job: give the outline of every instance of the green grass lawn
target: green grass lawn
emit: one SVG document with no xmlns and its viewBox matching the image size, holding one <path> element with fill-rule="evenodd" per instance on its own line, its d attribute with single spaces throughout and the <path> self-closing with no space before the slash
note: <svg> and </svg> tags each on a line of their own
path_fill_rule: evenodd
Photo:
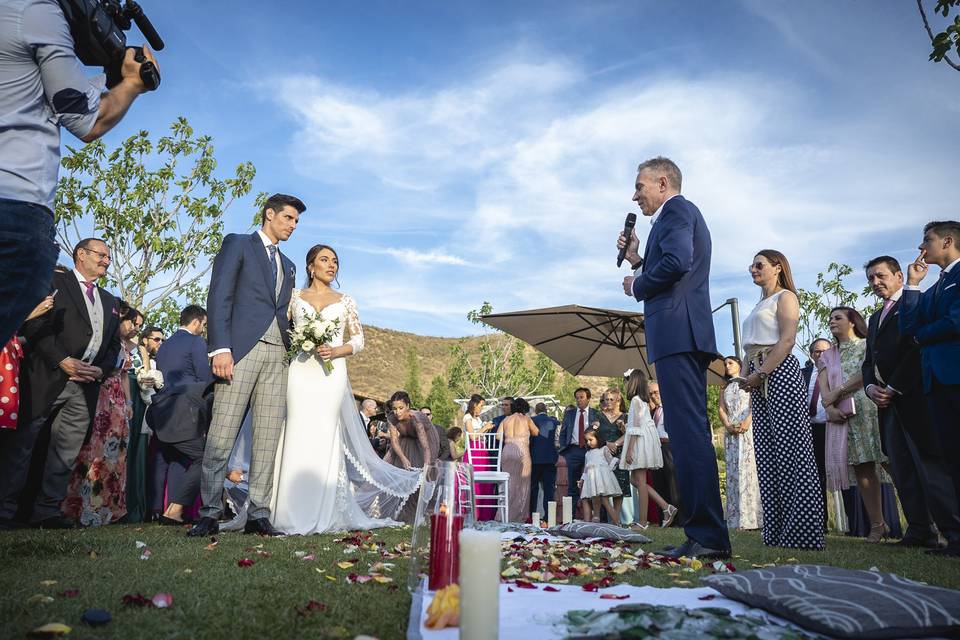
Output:
<svg viewBox="0 0 960 640">
<path fill-rule="evenodd" d="M 127 525 L 85 530 L 0 532 L 0 638 L 24 637 L 29 630 L 49 622 L 62 622 L 74 628 L 69 638 L 180 638 L 245 640 L 249 638 L 352 638 L 361 633 L 383 639 L 404 638 L 410 604 L 406 586 L 408 560 L 404 557 L 381 559 L 381 553 L 409 540 L 409 529 L 375 531 L 369 540 L 380 548 L 346 552 L 349 545 L 333 535 L 268 539 L 234 533 L 222 534 L 216 547 L 207 550 L 208 540 L 186 539 L 184 530 L 150 525 Z M 733 534 L 736 569 L 747 570 L 755 564 L 819 563 L 852 568 L 876 568 L 939 586 L 960 588 L 960 559 L 932 558 L 916 550 L 899 550 L 887 544 L 872 546 L 859 539 L 830 536 L 826 552 L 810 552 L 765 548 L 754 531 Z M 709 574 L 707 569 L 677 575 L 676 568 L 654 568 L 616 576 L 616 582 L 661 586 L 697 586 L 697 576 Z M 148 598 L 159 592 L 173 594 L 171 609 L 123 606 L 123 595 L 142 594 Z M 393 570 L 381 572 L 393 582 L 348 583 L 348 573 L 367 574 L 377 561 L 395 563 Z M 107 608 L 114 620 L 105 627 L 93 629 L 80 624 L 81 613 L 88 608 Z M 647 550 L 682 541 L 682 530 L 650 530 L 655 542 Z M 136 541 L 147 543 L 151 556 L 143 561 Z M 305 609 L 310 600 L 326 605 L 311 611 Z M 247 557 L 255 563 L 241 568 L 237 562 Z M 337 562 L 356 561 L 353 567 L 341 568 Z M 313 554 L 313 561 L 298 556 Z"/>
</svg>

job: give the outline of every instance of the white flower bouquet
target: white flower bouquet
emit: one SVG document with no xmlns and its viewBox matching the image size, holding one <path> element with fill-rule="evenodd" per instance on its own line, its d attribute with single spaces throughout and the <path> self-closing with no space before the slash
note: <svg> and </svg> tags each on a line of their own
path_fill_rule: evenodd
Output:
<svg viewBox="0 0 960 640">
<path fill-rule="evenodd" d="M 321 345 L 328 344 L 340 333 L 340 318 L 328 319 L 316 314 L 306 314 L 303 322 L 292 327 L 289 332 L 291 344 L 287 352 L 288 360 L 292 360 L 302 353 L 313 356 Z M 328 374 L 334 370 L 331 362 L 321 358 L 320 363 Z"/>
</svg>

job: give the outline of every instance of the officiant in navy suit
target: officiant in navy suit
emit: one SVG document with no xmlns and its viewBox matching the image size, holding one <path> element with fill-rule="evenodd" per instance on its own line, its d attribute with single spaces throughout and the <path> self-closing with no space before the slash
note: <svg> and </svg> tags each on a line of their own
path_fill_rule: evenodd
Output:
<svg viewBox="0 0 960 640">
<path fill-rule="evenodd" d="M 652 223 L 642 260 L 638 253 L 639 241 L 635 233 L 629 238 L 619 237 L 618 248 L 627 247 L 626 256 L 636 274 L 623 279 L 624 292 L 643 304 L 648 359 L 655 364 L 675 466 L 677 483 L 687 519 L 683 524 L 688 540 L 668 553 L 675 556 L 724 558 L 730 555 L 730 543 L 721 501 L 717 466 L 706 409 L 706 373 L 708 365 L 717 355 L 709 289 L 710 262 L 712 245 L 709 231 L 698 208 L 680 195 L 682 176 L 676 164 L 667 158 L 657 157 L 639 164 L 633 199 Z"/>
<path fill-rule="evenodd" d="M 301 200 L 290 195 L 276 194 L 267 199 L 261 211 L 262 228 L 251 235 L 229 234 L 214 261 L 207 303 L 209 345 L 213 373 L 217 378 L 212 416 L 203 458 L 201 485 L 202 504 L 200 521 L 187 533 L 192 537 L 205 537 L 218 531 L 217 521 L 222 512 L 222 496 L 227 463 L 248 405 L 253 413 L 248 516 L 245 532 L 280 536 L 269 521 L 275 458 L 285 416 L 287 377 L 285 354 L 289 344 L 289 322 L 287 312 L 295 279 L 295 265 L 280 252 L 278 244 L 291 236 L 305 207 Z"/>
<path fill-rule="evenodd" d="M 956 492 L 960 495 L 960 393 L 960 221 L 938 221 L 925 225 L 920 256 L 908 267 L 907 283 L 904 287 L 900 303 L 900 331 L 918 344 L 921 351 L 921 375 L 934 429 L 937 435 L 953 481 Z M 921 293 L 919 285 L 928 273 L 928 263 L 939 265 L 940 275 L 937 282 Z M 960 556 L 960 542 L 949 541 L 946 549 L 930 549 L 928 553 Z"/>
</svg>

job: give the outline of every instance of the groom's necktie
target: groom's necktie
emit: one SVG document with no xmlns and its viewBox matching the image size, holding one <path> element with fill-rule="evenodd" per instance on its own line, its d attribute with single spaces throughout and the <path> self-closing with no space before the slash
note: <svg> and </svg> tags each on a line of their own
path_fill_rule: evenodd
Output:
<svg viewBox="0 0 960 640">
<path fill-rule="evenodd" d="M 267 246 L 273 277 L 276 286 L 278 275 L 278 270 L 276 258 L 278 249 L 276 245 L 271 244 Z"/>
</svg>

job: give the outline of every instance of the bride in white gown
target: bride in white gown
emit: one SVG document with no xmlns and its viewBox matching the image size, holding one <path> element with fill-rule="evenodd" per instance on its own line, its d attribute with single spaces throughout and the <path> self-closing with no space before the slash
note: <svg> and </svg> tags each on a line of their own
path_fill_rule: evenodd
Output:
<svg viewBox="0 0 960 640">
<path fill-rule="evenodd" d="M 336 293 L 330 286 L 337 276 L 339 264 L 336 252 L 326 245 L 316 245 L 307 254 L 308 286 L 302 290 L 294 289 L 289 312 L 294 326 L 313 315 L 340 320 L 338 334 L 330 344 L 320 346 L 315 354 L 301 353 L 289 364 L 286 425 L 277 458 L 271 523 L 286 534 L 306 534 L 401 525 L 394 518 L 420 485 L 421 469 L 400 469 L 381 460 L 370 443 L 355 404 L 347 374 L 346 357 L 358 353 L 363 347 L 363 333 L 355 302 L 349 295 Z M 332 363 L 332 372 L 327 373 L 321 364 L 320 356 Z"/>
</svg>

